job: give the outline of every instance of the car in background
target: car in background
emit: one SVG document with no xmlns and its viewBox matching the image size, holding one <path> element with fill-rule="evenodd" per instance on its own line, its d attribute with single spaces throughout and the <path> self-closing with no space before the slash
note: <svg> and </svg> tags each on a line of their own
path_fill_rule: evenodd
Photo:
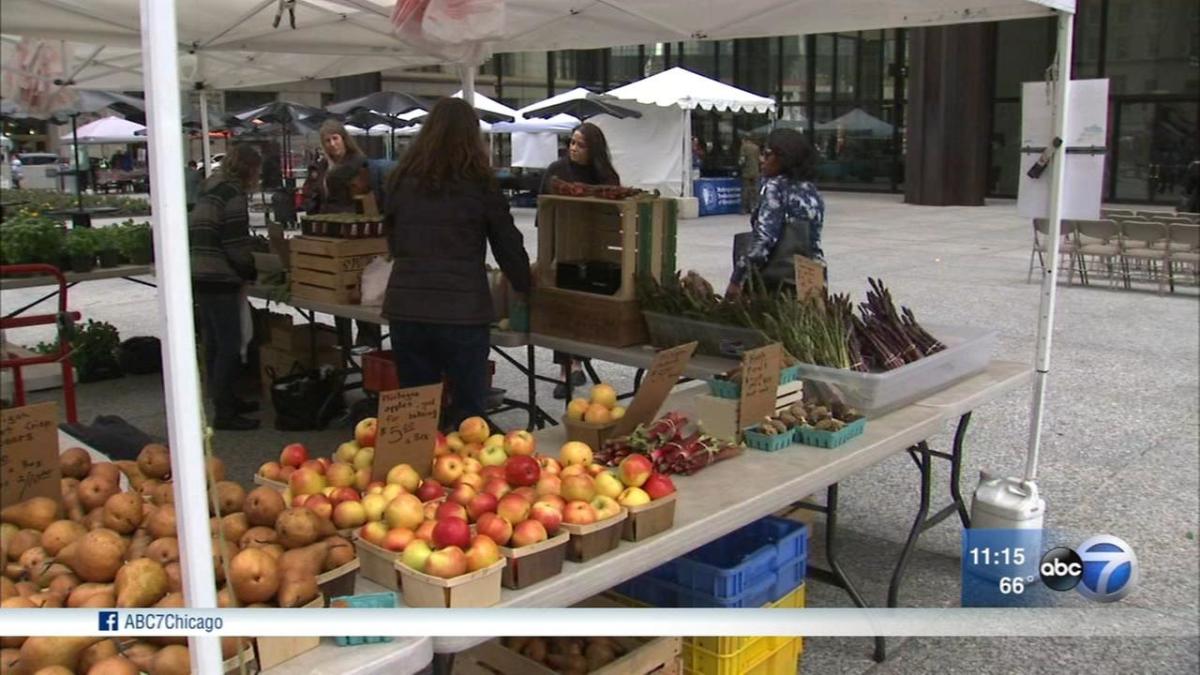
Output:
<svg viewBox="0 0 1200 675">
<path fill-rule="evenodd" d="M 56 153 L 32 152 L 26 152 L 16 155 L 21 162 L 22 188 L 35 189 L 59 189 L 59 168 L 66 170 L 66 165 Z"/>
</svg>

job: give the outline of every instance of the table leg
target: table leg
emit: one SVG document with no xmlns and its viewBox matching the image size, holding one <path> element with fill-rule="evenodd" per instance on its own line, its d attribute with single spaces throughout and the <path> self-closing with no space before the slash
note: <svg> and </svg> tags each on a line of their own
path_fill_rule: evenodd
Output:
<svg viewBox="0 0 1200 675">
<path fill-rule="evenodd" d="M 154 283 L 142 280 L 135 277 L 120 277 L 124 280 L 133 283 L 153 288 L 157 288 L 157 285 Z"/>
<path fill-rule="evenodd" d="M 452 675 L 455 658 L 455 653 L 435 653 L 433 661 L 433 671 L 434 675 Z"/>
<path fill-rule="evenodd" d="M 962 465 L 963 447 L 967 430 L 973 413 L 968 412 L 961 416 L 957 426 L 954 438 L 951 459 L 950 491 L 963 528 L 970 528 L 970 516 L 961 492 L 960 482 Z"/>
<path fill-rule="evenodd" d="M 527 371 L 527 384 L 528 418 L 527 430 L 531 431 L 543 428 L 542 420 L 540 418 L 541 409 L 537 406 L 536 397 L 536 379 L 535 346 L 531 343 L 526 345 Z"/>
<path fill-rule="evenodd" d="M 4 318 L 11 318 L 19 315 L 39 304 L 58 295 L 59 291 L 55 290 L 36 300 L 16 310 L 5 315 Z M 73 288 L 79 282 L 71 282 L 66 285 L 67 289 Z"/>
<path fill-rule="evenodd" d="M 899 589 L 912 554 L 921 533 L 934 523 L 927 521 L 931 488 L 931 452 L 926 441 L 922 441 L 916 446 L 907 450 L 910 455 L 917 464 L 920 474 L 920 491 L 918 511 L 898 560 L 889 586 L 887 605 L 891 609 L 898 606 Z"/>
</svg>

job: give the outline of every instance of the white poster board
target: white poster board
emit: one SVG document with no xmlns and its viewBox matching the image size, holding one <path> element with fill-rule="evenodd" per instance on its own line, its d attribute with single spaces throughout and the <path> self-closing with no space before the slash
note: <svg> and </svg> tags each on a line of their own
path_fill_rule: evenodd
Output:
<svg viewBox="0 0 1200 675">
<path fill-rule="evenodd" d="M 619 106 L 636 110 L 643 115 L 639 118 L 618 119 L 607 115 L 598 115 L 587 120 L 599 126 L 606 138 L 614 166 L 620 176 L 622 185 L 650 190 L 659 189 L 665 197 L 682 195 L 682 170 L 684 159 L 682 152 L 683 115 L 678 107 L 665 107 L 622 100 Z"/>
<path fill-rule="evenodd" d="M 545 168 L 558 159 L 558 135 L 554 133 L 539 133 L 513 132 L 511 136 L 512 142 L 512 159 L 511 166 L 529 168 Z"/>
<path fill-rule="evenodd" d="M 1105 153 L 1088 154 L 1077 152 L 1082 148 L 1104 148 L 1107 137 L 1108 79 L 1071 80 L 1068 90 L 1068 126 L 1064 142 L 1050 162 L 1066 161 L 1062 217 L 1072 219 L 1099 219 L 1102 199 Z M 1038 161 L 1041 148 L 1047 147 L 1053 139 L 1052 91 L 1045 82 L 1028 82 L 1023 84 L 1020 177 L 1018 200 L 1018 213 L 1025 218 L 1049 217 L 1050 167 L 1037 179 L 1028 177 L 1027 170 Z M 1025 148 L 1038 148 L 1039 152 L 1025 152 Z"/>
</svg>

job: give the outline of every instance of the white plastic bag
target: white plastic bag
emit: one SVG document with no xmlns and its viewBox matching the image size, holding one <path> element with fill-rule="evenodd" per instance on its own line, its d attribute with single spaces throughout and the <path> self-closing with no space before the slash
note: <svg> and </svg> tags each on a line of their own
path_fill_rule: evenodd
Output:
<svg viewBox="0 0 1200 675">
<path fill-rule="evenodd" d="M 382 256 L 377 256 L 363 270 L 360 283 L 361 293 L 360 305 L 381 306 L 383 302 L 392 268 L 392 262 Z"/>
<path fill-rule="evenodd" d="M 393 10 L 392 25 L 401 39 L 422 52 L 462 63 L 480 64 L 491 55 L 483 42 L 500 38 L 504 32 L 506 14 L 504 0 L 398 0 Z"/>
</svg>

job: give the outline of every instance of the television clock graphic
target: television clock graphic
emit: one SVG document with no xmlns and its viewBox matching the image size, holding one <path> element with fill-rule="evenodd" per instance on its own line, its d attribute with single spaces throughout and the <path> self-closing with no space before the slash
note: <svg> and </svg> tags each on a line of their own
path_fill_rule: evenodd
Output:
<svg viewBox="0 0 1200 675">
<path fill-rule="evenodd" d="M 1076 589 L 1083 596 L 1096 601 L 1105 602 L 1114 602 L 1125 597 L 1136 587 L 1138 579 L 1138 562 L 1132 547 L 1122 539 L 1109 535 L 1097 535 L 1086 540 L 1075 550 L 1082 562 L 1082 575 Z"/>
</svg>

